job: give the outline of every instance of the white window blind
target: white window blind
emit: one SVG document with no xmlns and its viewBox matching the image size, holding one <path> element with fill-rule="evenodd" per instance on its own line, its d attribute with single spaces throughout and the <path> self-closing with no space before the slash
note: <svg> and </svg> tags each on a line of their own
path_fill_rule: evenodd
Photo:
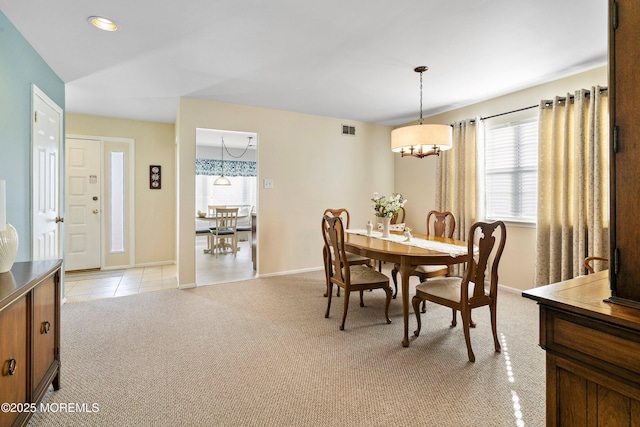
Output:
<svg viewBox="0 0 640 427">
<path fill-rule="evenodd" d="M 485 146 L 486 215 L 487 219 L 535 223 L 537 215 L 537 168 L 538 120 L 534 119 L 487 128 Z"/>
</svg>

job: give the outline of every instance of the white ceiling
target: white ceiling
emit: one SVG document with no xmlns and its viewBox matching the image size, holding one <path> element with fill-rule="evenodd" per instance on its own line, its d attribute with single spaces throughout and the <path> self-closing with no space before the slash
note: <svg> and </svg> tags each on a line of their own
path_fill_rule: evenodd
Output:
<svg viewBox="0 0 640 427">
<path fill-rule="evenodd" d="M 424 64 L 431 69 L 424 74 L 424 116 L 477 102 L 606 64 L 607 50 L 607 0 L 324 0 L 320 1 L 280 0 L 185 0 L 179 1 L 133 0 L 86 1 L 70 0 L 0 0 L 0 9 L 66 84 L 66 108 L 67 112 L 174 123 L 180 97 L 191 97 L 391 125 L 417 120 L 419 110 L 419 77 L 412 68 Z M 93 28 L 86 19 L 92 15 L 103 15 L 118 23 L 119 31 L 110 34 Z"/>
</svg>

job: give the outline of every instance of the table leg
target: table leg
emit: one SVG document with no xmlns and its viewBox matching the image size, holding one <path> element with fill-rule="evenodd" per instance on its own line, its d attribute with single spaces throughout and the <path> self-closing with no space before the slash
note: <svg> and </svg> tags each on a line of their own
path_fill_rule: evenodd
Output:
<svg viewBox="0 0 640 427">
<path fill-rule="evenodd" d="M 404 334 L 402 344 L 405 348 L 409 346 L 409 340 L 408 336 L 409 326 L 409 280 L 410 276 L 416 269 L 410 265 L 404 264 L 404 259 L 400 266 L 400 272 L 401 280 L 403 316 L 404 324 Z"/>
</svg>

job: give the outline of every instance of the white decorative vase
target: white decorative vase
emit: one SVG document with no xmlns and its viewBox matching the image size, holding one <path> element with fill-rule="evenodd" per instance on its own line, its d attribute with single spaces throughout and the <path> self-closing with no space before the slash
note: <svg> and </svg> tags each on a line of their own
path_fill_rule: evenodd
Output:
<svg viewBox="0 0 640 427">
<path fill-rule="evenodd" d="M 17 231 L 11 224 L 7 223 L 6 226 L 6 230 L 0 232 L 0 274 L 10 270 L 13 264 L 17 254 L 18 246 L 19 241 Z"/>
<path fill-rule="evenodd" d="M 382 236 L 383 238 L 387 238 L 390 237 L 390 224 L 391 218 L 389 217 L 383 217 L 382 219 L 382 223 L 383 227 Z"/>
</svg>

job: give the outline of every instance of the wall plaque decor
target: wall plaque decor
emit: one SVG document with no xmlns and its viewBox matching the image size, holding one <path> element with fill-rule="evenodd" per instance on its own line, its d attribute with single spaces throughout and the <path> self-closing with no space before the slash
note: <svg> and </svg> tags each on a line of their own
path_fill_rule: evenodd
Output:
<svg viewBox="0 0 640 427">
<path fill-rule="evenodd" d="M 150 189 L 161 189 L 161 166 L 159 165 L 150 165 Z"/>
</svg>

